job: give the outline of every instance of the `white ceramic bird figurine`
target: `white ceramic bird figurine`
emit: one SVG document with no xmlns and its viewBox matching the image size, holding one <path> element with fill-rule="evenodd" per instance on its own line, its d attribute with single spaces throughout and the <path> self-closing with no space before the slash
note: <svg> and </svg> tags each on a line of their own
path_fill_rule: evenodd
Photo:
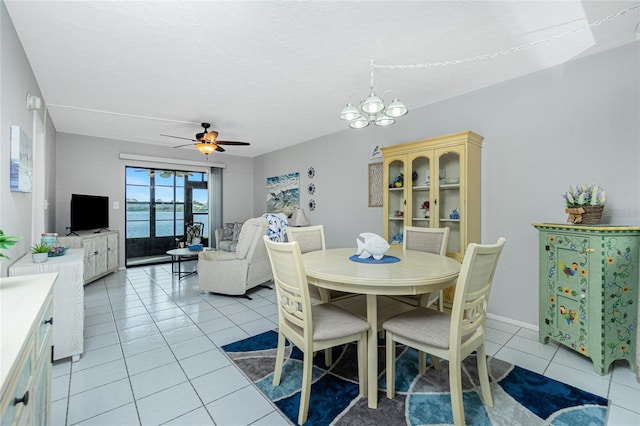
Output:
<svg viewBox="0 0 640 426">
<path fill-rule="evenodd" d="M 360 236 L 364 239 L 364 243 L 360 239 L 356 239 L 357 243 L 357 250 L 356 254 L 362 259 L 372 257 L 377 260 L 379 260 L 383 257 L 385 252 L 391 247 L 386 240 L 378 235 L 373 233 L 361 233 Z"/>
</svg>

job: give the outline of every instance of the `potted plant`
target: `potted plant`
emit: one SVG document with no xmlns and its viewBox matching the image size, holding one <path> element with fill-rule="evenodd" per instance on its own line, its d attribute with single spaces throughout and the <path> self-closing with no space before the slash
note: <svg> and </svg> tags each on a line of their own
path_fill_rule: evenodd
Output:
<svg viewBox="0 0 640 426">
<path fill-rule="evenodd" d="M 45 244 L 41 243 L 36 243 L 38 244 L 33 245 L 31 249 L 32 255 L 32 259 L 34 263 L 42 263 L 48 261 L 48 254 L 51 249 L 51 247 Z"/>
<path fill-rule="evenodd" d="M 600 223 L 605 201 L 605 191 L 598 185 L 592 183 L 587 185 L 581 185 L 571 186 L 567 192 L 563 196 L 566 202 L 567 207 L 565 211 L 569 214 L 568 222 L 579 224 L 596 224 Z"/>
<path fill-rule="evenodd" d="M 17 241 L 22 237 L 18 236 L 13 236 L 5 235 L 3 231 L 0 228 L 0 250 L 5 250 L 11 247 L 17 243 Z M 10 259 L 10 258 L 0 251 L 0 260 L 3 258 Z"/>
</svg>

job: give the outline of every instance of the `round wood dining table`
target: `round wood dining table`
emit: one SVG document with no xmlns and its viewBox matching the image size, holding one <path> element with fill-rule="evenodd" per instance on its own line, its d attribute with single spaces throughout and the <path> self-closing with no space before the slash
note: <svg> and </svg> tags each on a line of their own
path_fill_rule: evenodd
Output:
<svg viewBox="0 0 640 426">
<path fill-rule="evenodd" d="M 424 252 L 392 248 L 384 255 L 398 257 L 400 261 L 393 263 L 361 263 L 349 259 L 357 250 L 353 248 L 339 248 L 314 251 L 303 254 L 305 270 L 310 283 L 326 289 L 366 295 L 366 313 L 370 328 L 368 338 L 367 394 L 369 408 L 377 408 L 378 358 L 378 316 L 377 295 L 415 295 L 436 291 L 454 285 L 461 266 L 459 262 L 449 257 Z"/>
</svg>

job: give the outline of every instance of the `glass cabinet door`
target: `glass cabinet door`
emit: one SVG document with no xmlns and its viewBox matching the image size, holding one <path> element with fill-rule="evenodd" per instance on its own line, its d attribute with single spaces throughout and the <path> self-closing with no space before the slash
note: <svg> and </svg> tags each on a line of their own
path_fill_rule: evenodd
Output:
<svg viewBox="0 0 640 426">
<path fill-rule="evenodd" d="M 437 164 L 437 176 L 438 180 L 437 185 L 438 189 L 434 207 L 437 212 L 437 221 L 433 222 L 435 227 L 449 227 L 450 231 L 447 252 L 450 253 L 462 253 L 463 248 L 462 244 L 461 221 L 464 223 L 464 200 L 462 199 L 461 182 L 461 152 L 457 148 L 439 150 L 436 152 Z"/>
<path fill-rule="evenodd" d="M 405 174 L 405 162 L 401 159 L 394 159 L 388 163 L 387 175 L 388 179 L 386 183 L 388 186 L 388 199 L 386 204 L 387 212 L 387 234 L 390 244 L 402 245 L 402 234 L 404 229 L 406 204 L 405 191 L 405 184 L 410 181 Z"/>
<path fill-rule="evenodd" d="M 412 226 L 421 227 L 429 227 L 431 214 L 430 209 L 431 167 L 431 159 L 427 156 L 422 154 L 411 159 L 411 185 L 409 193 L 409 199 L 407 202 L 410 207 L 411 214 L 410 219 L 407 223 Z"/>
</svg>

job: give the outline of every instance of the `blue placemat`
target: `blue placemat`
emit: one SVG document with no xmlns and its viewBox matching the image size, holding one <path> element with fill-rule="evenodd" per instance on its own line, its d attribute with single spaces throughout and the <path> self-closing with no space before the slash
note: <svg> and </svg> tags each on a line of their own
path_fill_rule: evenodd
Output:
<svg viewBox="0 0 640 426">
<path fill-rule="evenodd" d="M 356 262 L 361 263 L 376 264 L 380 264 L 395 263 L 400 261 L 400 258 L 393 256 L 384 255 L 381 259 L 377 260 L 372 257 L 361 259 L 357 254 L 349 257 L 350 260 Z"/>
</svg>

